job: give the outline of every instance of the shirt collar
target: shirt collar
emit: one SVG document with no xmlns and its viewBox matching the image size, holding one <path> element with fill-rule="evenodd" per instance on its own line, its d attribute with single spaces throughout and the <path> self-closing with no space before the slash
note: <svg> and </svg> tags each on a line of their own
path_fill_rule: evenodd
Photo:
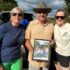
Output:
<svg viewBox="0 0 70 70">
<path fill-rule="evenodd" d="M 39 20 L 37 19 L 35 24 L 39 24 L 41 22 L 37 21 Z M 46 26 L 49 24 L 47 22 L 44 24 L 42 25 Z"/>
</svg>

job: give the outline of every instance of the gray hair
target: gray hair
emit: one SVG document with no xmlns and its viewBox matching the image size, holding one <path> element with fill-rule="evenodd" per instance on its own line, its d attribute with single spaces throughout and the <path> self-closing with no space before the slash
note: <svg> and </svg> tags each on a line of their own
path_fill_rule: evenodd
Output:
<svg viewBox="0 0 70 70">
<path fill-rule="evenodd" d="M 18 7 L 14 7 L 10 12 L 10 16 L 13 12 L 14 13 L 15 10 L 19 10 L 22 15 L 23 15 L 24 11 L 23 9 L 22 11 L 22 9 Z"/>
<path fill-rule="evenodd" d="M 66 18 L 67 16 L 67 14 L 65 10 L 63 9 L 58 9 L 55 14 L 55 17 L 57 13 L 62 11 L 62 13 L 63 11 Z"/>
</svg>

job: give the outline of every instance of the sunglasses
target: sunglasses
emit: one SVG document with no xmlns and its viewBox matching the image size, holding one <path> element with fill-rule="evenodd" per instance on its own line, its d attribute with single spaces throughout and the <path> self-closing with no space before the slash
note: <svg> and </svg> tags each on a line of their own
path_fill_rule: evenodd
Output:
<svg viewBox="0 0 70 70">
<path fill-rule="evenodd" d="M 12 13 L 13 16 L 17 16 L 17 15 L 21 17 L 23 15 L 20 13 Z"/>
<path fill-rule="evenodd" d="M 57 19 L 61 18 L 59 19 L 65 19 L 65 16 L 55 16 L 56 20 Z"/>
<path fill-rule="evenodd" d="M 35 11 L 40 14 L 42 13 L 46 13 L 48 11 L 44 10 L 39 10 L 41 11 Z"/>
</svg>

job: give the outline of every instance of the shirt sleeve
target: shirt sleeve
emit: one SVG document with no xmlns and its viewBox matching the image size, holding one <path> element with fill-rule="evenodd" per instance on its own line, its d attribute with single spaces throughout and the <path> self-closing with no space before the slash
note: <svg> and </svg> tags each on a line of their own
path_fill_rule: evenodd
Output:
<svg viewBox="0 0 70 70">
<path fill-rule="evenodd" d="M 25 39 L 30 39 L 31 37 L 31 24 L 30 22 L 26 30 L 25 35 Z"/>
<path fill-rule="evenodd" d="M 52 34 L 54 34 L 54 26 L 52 22 L 51 25 Z"/>
</svg>

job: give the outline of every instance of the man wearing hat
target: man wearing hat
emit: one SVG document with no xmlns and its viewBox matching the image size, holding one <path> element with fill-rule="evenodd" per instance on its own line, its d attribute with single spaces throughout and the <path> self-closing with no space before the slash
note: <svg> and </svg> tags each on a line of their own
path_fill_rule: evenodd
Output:
<svg viewBox="0 0 70 70">
<path fill-rule="evenodd" d="M 38 3 L 36 8 L 33 8 L 33 10 L 35 13 L 37 19 L 35 19 L 29 23 L 28 27 L 27 27 L 25 35 L 26 40 L 26 44 L 25 42 L 27 49 L 28 47 L 29 53 L 28 59 L 29 61 L 29 70 L 47 70 L 46 66 L 47 67 L 48 66 L 48 62 L 35 60 L 32 59 L 33 52 L 34 44 L 35 39 L 39 39 L 48 40 L 50 41 L 50 45 L 54 44 L 53 43 L 52 37 L 53 35 L 53 24 L 52 23 L 48 23 L 47 16 L 48 14 L 51 10 L 51 8 L 47 7 L 47 5 L 43 2 L 39 2 L 41 3 Z"/>
</svg>

